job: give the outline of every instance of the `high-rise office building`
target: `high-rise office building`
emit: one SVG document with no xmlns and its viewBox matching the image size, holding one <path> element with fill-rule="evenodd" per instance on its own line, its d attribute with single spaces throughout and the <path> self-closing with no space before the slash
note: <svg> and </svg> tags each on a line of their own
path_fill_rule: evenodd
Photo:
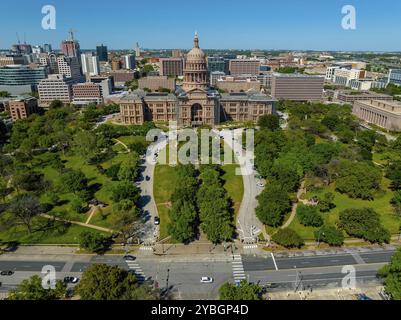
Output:
<svg viewBox="0 0 401 320">
<path fill-rule="evenodd" d="M 325 78 L 322 76 L 310 76 L 299 74 L 279 74 L 277 73 L 273 75 L 271 86 L 271 93 L 273 97 L 277 99 L 299 101 L 309 101 L 320 100 L 322 99 L 324 83 Z"/>
<path fill-rule="evenodd" d="M 99 57 L 99 61 L 103 62 L 107 62 L 108 60 L 108 47 L 102 44 L 101 46 L 97 46 L 96 48 L 97 56 Z"/>
<path fill-rule="evenodd" d="M 160 68 L 160 75 L 163 76 L 181 76 L 183 75 L 184 63 L 184 59 L 180 58 L 161 58 L 159 62 Z"/>
<path fill-rule="evenodd" d="M 94 53 L 91 53 L 87 54 L 81 54 L 81 60 L 82 72 L 86 75 L 92 76 L 97 75 L 99 75 L 100 71 L 99 57 L 93 54 Z"/>
<path fill-rule="evenodd" d="M 61 46 L 61 50 L 64 55 L 68 57 L 79 57 L 80 55 L 80 46 L 78 41 L 74 39 L 74 33 L 71 29 L 69 32 L 70 36 L 70 39 L 62 41 Z"/>
<path fill-rule="evenodd" d="M 220 57 L 215 57 L 211 56 L 213 57 L 208 57 L 207 60 L 208 68 L 209 72 L 224 72 L 225 74 L 226 68 L 226 63 L 224 58 Z"/>
<path fill-rule="evenodd" d="M 28 66 L 20 65 L 10 65 L 8 66 L 0 67 L 0 91 L 7 91 L 13 95 L 17 95 L 28 92 L 35 91 L 38 84 L 41 80 L 46 78 L 47 74 L 46 68 L 42 67 L 36 68 L 32 68 Z"/>
<path fill-rule="evenodd" d="M 229 61 L 229 66 L 230 74 L 233 75 L 258 75 L 260 70 L 260 61 L 256 60 L 244 59 L 234 59 Z"/>
<path fill-rule="evenodd" d="M 52 48 L 51 44 L 44 44 L 43 47 L 44 52 L 48 53 L 52 52 Z"/>
<path fill-rule="evenodd" d="M 135 56 L 137 57 L 141 57 L 141 50 L 138 42 L 136 43 L 135 52 Z"/>
<path fill-rule="evenodd" d="M 64 103 L 72 103 L 72 86 L 74 83 L 73 79 L 65 77 L 64 75 L 58 74 L 53 75 L 49 75 L 48 78 L 41 81 L 38 86 L 38 89 L 40 101 L 40 105 L 45 107 L 49 105 L 52 101 L 56 100 L 60 100 Z"/>
<path fill-rule="evenodd" d="M 134 55 L 130 54 L 123 56 L 124 69 L 125 68 L 130 70 L 135 69 L 136 65 L 136 60 Z"/>
<path fill-rule="evenodd" d="M 78 58 L 74 57 L 58 56 L 57 61 L 58 69 L 58 73 L 67 77 L 68 78 L 72 78 L 74 82 L 79 82 L 83 81 L 83 76 L 82 78 L 81 70 Z"/>
</svg>

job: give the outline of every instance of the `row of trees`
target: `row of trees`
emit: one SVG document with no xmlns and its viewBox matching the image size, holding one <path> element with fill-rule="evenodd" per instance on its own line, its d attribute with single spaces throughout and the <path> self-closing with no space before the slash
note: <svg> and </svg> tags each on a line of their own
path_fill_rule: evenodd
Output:
<svg viewBox="0 0 401 320">
<path fill-rule="evenodd" d="M 170 218 L 171 222 L 168 227 L 169 232 L 174 239 L 181 242 L 186 243 L 196 238 L 199 231 L 198 226 L 203 231 L 211 242 L 218 243 L 232 239 L 235 230 L 233 220 L 232 204 L 223 185 L 221 178 L 222 173 L 219 167 L 215 166 L 202 166 L 200 172 L 198 181 L 198 173 L 192 165 L 186 165 L 177 167 L 177 186 L 171 198 L 172 206 L 170 213 Z"/>
<path fill-rule="evenodd" d="M 77 285 L 73 294 L 69 293 L 66 285 L 60 280 L 56 280 L 55 289 L 45 289 L 42 285 L 42 278 L 36 275 L 24 281 L 18 285 L 16 289 L 11 290 L 9 295 L 8 300 L 59 300 L 68 298 L 74 295 L 82 300 L 156 300 L 161 298 L 159 291 L 151 288 L 148 283 L 140 284 L 134 274 L 115 266 L 110 266 L 103 264 L 93 264 L 86 269 L 83 273 L 79 284 Z"/>
</svg>

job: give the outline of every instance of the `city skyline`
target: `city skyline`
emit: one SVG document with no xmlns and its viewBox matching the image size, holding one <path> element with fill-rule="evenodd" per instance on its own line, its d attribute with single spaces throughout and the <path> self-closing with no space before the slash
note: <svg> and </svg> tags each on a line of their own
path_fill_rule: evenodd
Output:
<svg viewBox="0 0 401 320">
<path fill-rule="evenodd" d="M 344 16 L 341 12 L 342 6 L 349 4 L 344 1 L 332 1 L 328 4 L 313 0 L 301 5 L 285 7 L 273 2 L 256 1 L 246 7 L 235 3 L 203 1 L 202 7 L 179 0 L 172 3 L 166 3 L 156 0 L 151 8 L 145 3 L 131 3 L 122 0 L 121 6 L 112 11 L 103 3 L 87 2 L 74 5 L 77 1 L 73 0 L 68 2 L 56 0 L 51 3 L 56 8 L 57 26 L 56 30 L 42 30 L 41 23 L 43 16 L 41 10 L 44 3 L 33 1 L 23 1 L 25 10 L 16 15 L 11 14 L 3 18 L 1 24 L 3 30 L 8 30 L 7 34 L 2 34 L 0 41 L 0 49 L 6 49 L 17 42 L 16 32 L 23 43 L 25 37 L 28 43 L 38 45 L 45 43 L 51 43 L 55 49 L 59 49 L 60 42 L 68 37 L 68 30 L 72 28 L 77 30 L 76 36 L 83 49 L 94 49 L 102 43 L 108 46 L 110 50 L 133 49 L 137 41 L 142 47 L 152 49 L 161 48 L 170 49 L 174 48 L 189 49 L 188 42 L 196 29 L 202 37 L 202 47 L 206 49 L 244 49 L 289 50 L 344 51 L 401 51 L 401 46 L 395 41 L 400 25 L 397 17 L 401 4 L 386 0 L 380 3 L 372 1 L 355 1 L 351 4 L 356 8 L 356 30 L 343 30 L 340 24 Z M 5 11 L 14 9 L 7 2 L 4 6 Z M 206 10 L 207 14 L 200 14 Z M 89 20 L 88 16 L 95 18 Z"/>
</svg>

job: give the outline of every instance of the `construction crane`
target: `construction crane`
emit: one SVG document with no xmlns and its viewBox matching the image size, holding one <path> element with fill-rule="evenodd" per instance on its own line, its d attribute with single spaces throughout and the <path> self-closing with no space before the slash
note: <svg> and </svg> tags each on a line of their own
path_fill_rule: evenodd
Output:
<svg viewBox="0 0 401 320">
<path fill-rule="evenodd" d="M 78 30 L 70 29 L 68 32 L 70 36 L 70 41 L 75 41 L 74 37 L 74 33 L 78 32 Z"/>
</svg>

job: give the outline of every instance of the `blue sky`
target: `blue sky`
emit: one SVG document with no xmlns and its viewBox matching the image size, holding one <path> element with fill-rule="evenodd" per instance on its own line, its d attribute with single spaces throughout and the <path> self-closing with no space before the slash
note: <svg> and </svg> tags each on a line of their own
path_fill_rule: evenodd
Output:
<svg viewBox="0 0 401 320">
<path fill-rule="evenodd" d="M 231 49 L 246 49 L 351 50 L 401 51 L 401 1 L 397 0 L 268 0 L 197 0 L 152 0 L 148 1 L 126 0 L 18 0 L 18 9 L 14 1 L 5 1 L 1 3 L 0 36 L 0 48 L 9 48 L 11 44 L 16 42 L 16 31 L 22 40 L 25 32 L 28 43 L 33 44 L 49 43 L 58 48 L 61 40 L 67 37 L 67 31 L 71 28 L 78 30 L 76 35 L 83 49 L 90 49 L 102 43 L 113 49 L 133 48 L 137 41 L 144 48 L 189 48 L 192 44 L 193 33 L 196 29 L 199 33 L 201 47 L 208 49 L 226 48 Z M 42 5 L 53 4 L 57 11 L 57 30 L 44 31 L 41 27 Z M 357 29 L 345 31 L 341 26 L 342 15 L 341 10 L 344 4 L 355 5 L 357 16 Z"/>
</svg>

